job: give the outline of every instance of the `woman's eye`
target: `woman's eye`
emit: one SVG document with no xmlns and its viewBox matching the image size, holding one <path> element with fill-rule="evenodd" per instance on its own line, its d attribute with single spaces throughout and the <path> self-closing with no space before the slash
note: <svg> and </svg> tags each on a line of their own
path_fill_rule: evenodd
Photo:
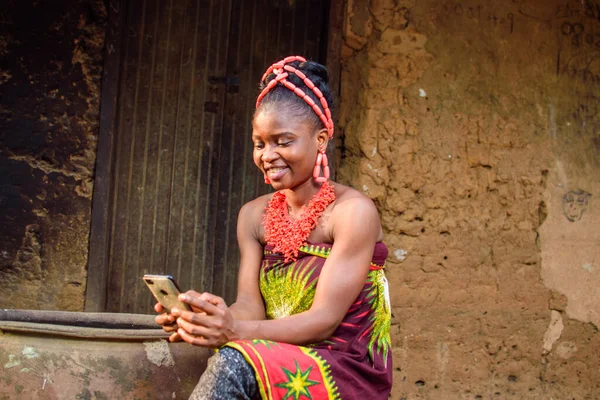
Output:
<svg viewBox="0 0 600 400">
<path fill-rule="evenodd" d="M 286 142 L 279 142 L 278 145 L 284 147 L 288 146 L 291 142 L 292 141 L 288 141 Z"/>
<path fill-rule="evenodd" d="M 256 148 L 254 149 L 261 149 L 265 146 L 261 143 L 255 143 L 254 147 Z"/>
</svg>

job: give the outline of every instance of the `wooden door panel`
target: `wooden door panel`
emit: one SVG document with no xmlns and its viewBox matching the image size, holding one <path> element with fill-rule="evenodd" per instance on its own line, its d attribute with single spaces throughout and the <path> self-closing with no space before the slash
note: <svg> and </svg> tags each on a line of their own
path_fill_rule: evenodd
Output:
<svg viewBox="0 0 600 400">
<path fill-rule="evenodd" d="M 152 298 L 140 279 L 144 273 L 165 273 L 175 276 L 183 290 L 191 288 L 224 296 L 229 303 L 235 299 L 239 253 L 236 237 L 237 214 L 244 203 L 270 190 L 252 162 L 251 125 L 259 78 L 268 65 L 280 58 L 292 54 L 302 54 L 312 59 L 324 61 L 326 36 L 326 15 L 329 5 L 327 0 L 297 0 L 293 2 L 269 0 L 132 0 L 127 3 L 125 27 L 122 31 L 120 79 L 109 214 L 110 228 L 106 311 L 151 313 Z"/>
</svg>

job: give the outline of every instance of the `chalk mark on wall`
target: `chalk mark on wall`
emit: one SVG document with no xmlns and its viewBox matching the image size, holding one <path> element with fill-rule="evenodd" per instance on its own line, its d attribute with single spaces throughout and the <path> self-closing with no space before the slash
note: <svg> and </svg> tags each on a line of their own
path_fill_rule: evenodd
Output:
<svg viewBox="0 0 600 400">
<path fill-rule="evenodd" d="M 575 222 L 579 221 L 582 217 L 587 208 L 589 200 L 591 194 L 581 189 L 572 190 L 564 194 L 562 199 L 563 211 L 566 218 L 571 222 Z"/>
</svg>

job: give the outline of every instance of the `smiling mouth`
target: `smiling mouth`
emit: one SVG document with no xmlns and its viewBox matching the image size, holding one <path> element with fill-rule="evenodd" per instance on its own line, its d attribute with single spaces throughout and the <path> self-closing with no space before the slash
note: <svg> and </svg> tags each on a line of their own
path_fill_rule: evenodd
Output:
<svg viewBox="0 0 600 400">
<path fill-rule="evenodd" d="M 268 177 L 272 180 L 277 180 L 281 178 L 284 175 L 288 168 L 286 167 L 272 167 L 267 170 Z"/>
</svg>

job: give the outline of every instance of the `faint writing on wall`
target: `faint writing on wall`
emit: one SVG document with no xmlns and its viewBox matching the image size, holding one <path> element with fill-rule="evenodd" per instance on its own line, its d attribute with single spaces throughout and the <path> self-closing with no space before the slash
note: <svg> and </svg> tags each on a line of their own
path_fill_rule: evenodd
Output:
<svg viewBox="0 0 600 400">
<path fill-rule="evenodd" d="M 515 15 L 510 12 L 507 13 L 489 9 L 485 6 L 478 5 L 476 6 L 470 6 L 464 5 L 460 2 L 451 2 L 444 4 L 443 8 L 442 8 L 446 15 L 470 19 L 480 23 L 487 23 L 495 27 L 499 27 L 504 26 L 508 29 L 510 33 L 514 33 L 515 23 Z"/>
<path fill-rule="evenodd" d="M 557 6 L 555 16 L 557 18 L 580 18 L 582 17 L 591 19 L 600 22 L 600 3 L 593 1 L 587 0 L 582 1 L 570 1 L 564 4 Z"/>
<path fill-rule="evenodd" d="M 569 22 L 567 21 L 562 24 L 560 29 L 563 36 L 567 36 L 571 39 L 571 44 L 576 47 L 585 46 L 590 46 L 596 49 L 600 49 L 600 30 L 594 30 L 588 27 L 587 30 L 584 24 L 577 22 Z"/>
<path fill-rule="evenodd" d="M 600 97 L 598 93 L 600 86 L 600 1 L 574 1 L 570 0 L 557 7 L 555 15 L 555 28 L 559 39 L 556 66 L 557 77 L 565 82 L 578 93 L 577 103 L 572 105 L 572 112 L 571 116 L 576 124 L 579 133 L 587 132 L 593 134 L 600 129 Z M 568 221 L 574 222 L 578 220 L 576 211 L 571 215 L 566 211 L 566 207 L 577 203 L 573 199 L 577 197 L 574 192 L 569 195 L 570 202 L 562 201 Z M 581 201 L 587 203 L 588 197 L 580 193 Z"/>
<path fill-rule="evenodd" d="M 561 46 L 558 52 L 557 63 L 557 75 L 573 79 L 591 87 L 600 85 L 600 65 L 598 58 L 600 51 L 600 0 L 569 0 L 557 6 L 554 16 L 557 20 Z"/>
<path fill-rule="evenodd" d="M 590 122 L 592 121 L 600 115 L 600 97 L 592 95 L 587 95 L 579 98 L 579 103 L 576 112 L 573 113 L 572 117 L 578 120 L 584 120 Z"/>
<path fill-rule="evenodd" d="M 600 62 L 599 58 L 600 48 L 600 23 L 598 27 L 592 27 L 586 24 L 580 22 L 564 21 L 559 28 L 560 36 L 566 40 L 567 45 L 571 49 L 560 49 L 557 58 L 557 75 L 564 76 L 578 80 L 583 83 L 593 85 L 600 85 Z"/>
<path fill-rule="evenodd" d="M 570 222 L 574 222 L 579 221 L 582 217 L 587 208 L 588 204 L 591 194 L 581 189 L 572 190 L 564 194 L 562 199 L 563 211 L 565 216 Z"/>
</svg>

